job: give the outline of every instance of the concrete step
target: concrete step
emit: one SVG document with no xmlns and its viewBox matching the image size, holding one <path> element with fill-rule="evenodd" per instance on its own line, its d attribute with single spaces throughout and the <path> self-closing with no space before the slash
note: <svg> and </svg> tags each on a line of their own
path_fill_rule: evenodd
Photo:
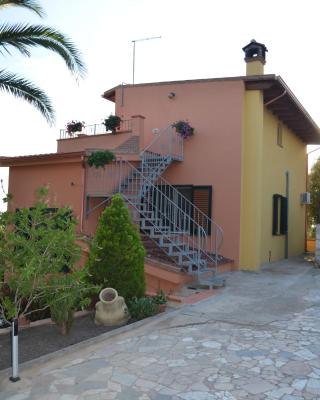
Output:
<svg viewBox="0 0 320 400">
<path fill-rule="evenodd" d="M 209 289 L 221 287 L 224 287 L 226 283 L 226 279 L 222 277 L 216 276 L 211 277 L 213 278 L 207 279 L 200 279 L 198 280 L 198 284 L 201 286 L 207 286 Z"/>
</svg>

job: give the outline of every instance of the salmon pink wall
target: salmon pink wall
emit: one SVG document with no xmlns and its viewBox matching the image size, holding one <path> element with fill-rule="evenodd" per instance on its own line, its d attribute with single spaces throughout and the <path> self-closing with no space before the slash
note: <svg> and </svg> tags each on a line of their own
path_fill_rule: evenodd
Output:
<svg viewBox="0 0 320 400">
<path fill-rule="evenodd" d="M 36 191 L 39 187 L 46 186 L 49 188 L 49 206 L 69 206 L 73 209 L 75 216 L 79 221 L 78 230 L 79 232 L 82 213 L 83 185 L 83 177 L 84 169 L 81 162 L 75 163 L 59 163 L 43 165 L 32 165 L 14 166 L 10 167 L 9 186 L 9 191 L 13 196 L 13 200 L 10 204 L 11 209 L 26 207 L 31 207 L 34 203 L 36 199 Z"/>
<path fill-rule="evenodd" d="M 82 136 L 74 138 L 62 139 L 57 140 L 57 153 L 71 152 L 75 152 L 92 149 L 108 149 L 112 150 L 120 145 L 132 136 L 131 132 L 126 133 L 118 133 L 114 135 L 110 134 L 103 134 Z"/>
<path fill-rule="evenodd" d="M 184 152 L 184 161 L 170 166 L 164 177 L 174 184 L 212 185 L 213 191 L 212 218 L 222 227 L 224 234 L 224 242 L 222 252 L 224 256 L 234 259 L 237 265 L 239 258 L 240 217 L 241 167 L 241 143 L 243 112 L 244 86 L 242 80 L 232 80 L 228 81 L 203 81 L 129 86 L 124 88 L 124 104 L 121 106 L 121 89 L 116 89 L 116 114 L 127 120 L 131 115 L 140 114 L 146 118 L 144 122 L 145 132 L 145 143 L 149 142 L 156 136 L 152 132 L 153 128 L 164 128 L 176 121 L 181 119 L 188 120 L 195 129 L 195 133 L 193 137 L 185 141 Z M 169 100 L 168 93 L 175 92 L 174 98 Z"/>
</svg>

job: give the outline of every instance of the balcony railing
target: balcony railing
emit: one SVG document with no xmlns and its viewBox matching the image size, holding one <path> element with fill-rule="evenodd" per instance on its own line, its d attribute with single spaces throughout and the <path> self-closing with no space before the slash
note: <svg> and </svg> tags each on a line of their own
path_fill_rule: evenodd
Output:
<svg viewBox="0 0 320 400">
<path fill-rule="evenodd" d="M 66 129 L 60 129 L 60 132 L 59 139 L 66 139 L 75 138 L 83 135 L 87 135 L 110 134 L 114 134 L 110 131 L 106 131 L 105 125 L 101 123 L 99 124 L 85 125 L 82 129 L 81 131 L 77 132 L 68 133 Z M 116 130 L 117 133 L 123 132 L 127 132 L 132 130 L 132 120 L 130 119 L 128 120 L 122 120 L 119 127 Z"/>
</svg>

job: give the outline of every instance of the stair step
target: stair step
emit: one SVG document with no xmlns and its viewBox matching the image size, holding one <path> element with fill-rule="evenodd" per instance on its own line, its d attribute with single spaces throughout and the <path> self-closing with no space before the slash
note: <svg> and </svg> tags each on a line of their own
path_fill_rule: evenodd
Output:
<svg viewBox="0 0 320 400">
<path fill-rule="evenodd" d="M 175 235 L 179 235 L 179 236 L 188 234 L 186 232 L 176 231 L 170 231 L 163 229 L 163 234 L 167 236 Z"/>
<path fill-rule="evenodd" d="M 160 233 L 165 237 L 167 236 L 171 236 L 171 234 L 177 235 L 176 234 L 178 233 L 172 232 L 174 233 L 170 233 L 163 231 L 161 226 L 155 224 L 151 225 L 148 225 L 142 224 L 142 229 L 149 229 L 147 230 L 153 229 Z"/>
<path fill-rule="evenodd" d="M 179 247 L 186 246 L 184 247 L 189 248 L 187 244 L 181 243 L 180 244 L 169 242 L 171 243 L 165 243 L 161 246 L 164 247 Z"/>
<path fill-rule="evenodd" d="M 203 274 L 211 272 L 211 273 L 215 273 L 215 270 L 213 269 L 207 268 L 203 268 L 199 267 L 201 268 L 197 271 L 199 275 L 200 274 Z"/>
<path fill-rule="evenodd" d="M 177 231 L 170 231 L 164 228 L 161 229 L 163 229 L 163 233 L 167 234 L 165 235 L 170 235 L 171 233 L 176 234 L 178 234 L 182 236 L 184 235 L 188 235 L 189 232 Z"/>
<path fill-rule="evenodd" d="M 156 233 L 151 234 L 151 237 L 155 238 L 159 237 L 160 238 L 165 238 L 167 236 L 176 236 L 180 234 L 178 233 L 171 232 L 169 233 L 164 233 L 160 232 L 158 233 L 154 234 Z"/>
<path fill-rule="evenodd" d="M 167 242 L 162 244 L 162 247 L 173 247 L 181 249 L 183 247 L 186 249 L 184 250 L 188 250 L 189 248 L 188 244 L 179 242 Z"/>
<path fill-rule="evenodd" d="M 171 252 L 170 255 L 173 256 L 188 256 L 193 254 L 197 254 L 199 252 L 195 251 L 187 251 L 181 250 L 183 251 L 178 252 L 180 251 L 176 252 Z"/>
<path fill-rule="evenodd" d="M 182 266 L 186 266 L 190 267 L 195 264 L 193 261 L 189 260 L 188 261 L 184 261 L 180 263 Z"/>
<path fill-rule="evenodd" d="M 220 277 L 215 276 L 213 277 L 208 279 L 204 279 L 203 281 L 201 278 L 198 282 L 199 285 L 204 286 L 208 286 L 210 290 L 211 289 L 214 287 L 224 287 L 226 282 L 226 279 L 222 277 Z"/>
</svg>

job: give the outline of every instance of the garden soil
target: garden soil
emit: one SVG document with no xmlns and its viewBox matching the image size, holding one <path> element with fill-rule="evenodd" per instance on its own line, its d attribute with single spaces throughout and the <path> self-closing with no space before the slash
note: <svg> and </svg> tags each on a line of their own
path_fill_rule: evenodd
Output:
<svg viewBox="0 0 320 400">
<path fill-rule="evenodd" d="M 105 327 L 101 326 L 97 327 L 94 323 L 94 313 L 82 317 L 76 318 L 69 334 L 66 336 L 61 335 L 59 329 L 56 325 L 46 325 L 19 330 L 19 362 L 21 363 L 56 351 L 115 329 L 115 327 Z M 0 335 L 0 370 L 7 368 L 11 366 L 11 344 L 10 333 Z"/>
</svg>

